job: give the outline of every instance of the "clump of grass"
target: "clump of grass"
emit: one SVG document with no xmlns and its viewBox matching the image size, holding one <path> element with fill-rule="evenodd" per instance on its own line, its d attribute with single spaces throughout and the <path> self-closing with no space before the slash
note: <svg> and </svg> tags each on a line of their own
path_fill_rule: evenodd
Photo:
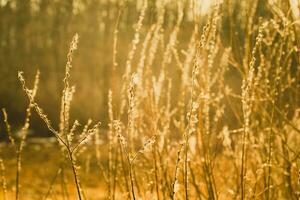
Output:
<svg viewBox="0 0 300 200">
<path fill-rule="evenodd" d="M 75 88 L 69 86 L 70 71 L 72 67 L 72 58 L 73 52 L 77 49 L 78 37 L 77 33 L 73 38 L 71 43 L 67 57 L 67 63 L 65 68 L 64 87 L 62 97 L 61 105 L 60 120 L 59 131 L 56 131 L 52 126 L 51 122 L 43 111 L 35 101 L 33 94 L 30 90 L 27 89 L 24 77 L 22 72 L 19 72 L 18 76 L 23 88 L 31 103 L 32 107 L 34 107 L 37 113 L 57 139 L 62 146 L 65 153 L 69 160 L 72 170 L 73 175 L 78 197 L 79 200 L 84 199 L 80 181 L 79 176 L 77 162 L 77 153 L 80 149 L 91 137 L 95 133 L 99 127 L 100 123 L 95 124 L 92 128 L 88 127 L 90 123 L 84 128 L 77 141 L 75 141 L 74 134 L 75 130 L 80 125 L 76 119 L 71 129 L 70 128 L 70 107 L 73 95 Z"/>
<path fill-rule="evenodd" d="M 5 109 L 2 109 L 4 120 L 6 126 L 6 130 L 8 135 L 8 137 L 15 150 L 17 164 L 16 171 L 16 180 L 15 184 L 16 190 L 15 199 L 18 200 L 20 199 L 20 178 L 22 166 L 22 153 L 28 133 L 28 131 L 30 124 L 31 111 L 33 106 L 33 102 L 37 92 L 39 80 L 40 73 L 41 72 L 37 71 L 35 78 L 33 89 L 28 91 L 31 95 L 32 97 L 26 110 L 25 121 L 23 126 L 21 129 L 21 138 L 19 142 L 17 143 L 13 136 L 11 129 L 11 127 L 8 121 L 8 117 L 7 113 Z M 4 166 L 3 162 L 2 160 L 2 165 L 4 169 Z M 5 188 L 5 192 L 6 194 L 6 190 Z"/>
<path fill-rule="evenodd" d="M 62 149 L 62 163 L 57 171 L 45 196 L 49 198 L 55 187 L 54 183 L 59 175 L 64 176 L 63 171 L 69 163 L 76 188 L 78 199 L 89 199 L 89 191 L 83 191 L 81 181 L 97 170 L 97 180 L 106 184 L 106 199 L 239 199 L 298 199 L 299 182 L 297 174 L 299 170 L 299 101 L 299 55 L 297 34 L 299 27 L 294 19 L 287 13 L 285 4 L 271 5 L 265 8 L 258 1 L 250 2 L 233 2 L 226 0 L 219 4 L 214 5 L 207 16 L 200 16 L 196 10 L 199 2 L 193 1 L 151 1 L 146 0 L 140 2 L 141 7 L 128 52 L 124 56 L 118 51 L 119 39 L 123 23 L 124 6 L 119 9 L 112 37 L 112 60 L 111 88 L 107 88 L 107 109 L 108 123 L 104 130 L 99 129 L 99 122 L 92 126 L 92 121 L 88 120 L 81 130 L 79 121 L 70 122 L 71 103 L 76 89 L 70 83 L 73 54 L 77 47 L 78 35 L 74 36 L 67 56 L 58 130 L 53 127 L 51 122 L 37 103 L 33 90 L 28 90 L 22 71 L 18 76 L 30 103 L 30 108 L 34 108 L 38 114 L 56 138 Z M 16 147 L 16 142 L 12 135 L 7 115 L 4 109 L 4 120 L 11 144 Z M 79 166 L 85 167 L 78 161 L 79 155 L 86 155 L 86 172 L 79 175 Z M 187 21 L 188 15 L 188 9 L 193 8 L 192 21 Z M 269 11 L 267 16 L 262 16 L 260 6 Z M 94 134 L 94 142 L 89 146 L 85 145 Z M 117 76 L 117 70 L 125 72 L 122 78 Z M 242 11 L 246 15 L 236 16 L 237 11 Z"/>
</svg>

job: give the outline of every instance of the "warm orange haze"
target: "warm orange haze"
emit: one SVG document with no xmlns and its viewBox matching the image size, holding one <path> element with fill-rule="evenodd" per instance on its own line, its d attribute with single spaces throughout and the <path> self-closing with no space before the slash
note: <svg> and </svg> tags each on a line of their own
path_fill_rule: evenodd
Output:
<svg viewBox="0 0 300 200">
<path fill-rule="evenodd" d="M 300 8 L 298 0 L 225 0 L 219 1 L 189 0 L 0 0 L 0 200 L 98 200 L 102 199 L 185 200 L 248 200 L 273 199 L 300 200 L 300 78 Z"/>
</svg>

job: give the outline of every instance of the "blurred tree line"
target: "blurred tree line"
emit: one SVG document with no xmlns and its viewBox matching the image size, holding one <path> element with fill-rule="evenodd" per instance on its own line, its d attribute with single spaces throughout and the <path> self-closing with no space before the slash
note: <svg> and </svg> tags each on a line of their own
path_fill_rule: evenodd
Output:
<svg viewBox="0 0 300 200">
<path fill-rule="evenodd" d="M 74 110 L 76 117 L 84 119 L 88 116 L 98 119 L 105 118 L 105 100 L 108 86 L 108 78 L 105 78 L 110 68 L 110 57 L 112 37 L 111 36 L 119 6 L 118 1 L 85 0 L 81 1 L 71 0 L 10 0 L 4 1 L 2 0 L 0 8 L 0 103 L 0 107 L 5 107 L 8 111 L 12 123 L 17 125 L 23 123 L 24 111 L 28 102 L 23 92 L 17 79 L 17 71 L 20 70 L 24 71 L 28 81 L 32 81 L 35 73 L 38 68 L 41 72 L 41 81 L 38 93 L 38 101 L 45 110 L 51 119 L 56 119 L 58 115 L 64 70 L 70 40 L 76 32 L 80 35 L 80 42 L 78 51 L 74 54 L 73 78 L 77 88 L 74 105 L 78 105 Z M 39 129 L 43 130 L 43 127 L 38 127 L 43 123 L 37 122 L 38 118 L 34 117 L 32 125 L 33 129 Z M 133 12 L 132 17 L 139 13 Z"/>
<path fill-rule="evenodd" d="M 41 70 L 41 79 L 37 97 L 37 101 L 45 110 L 51 120 L 58 119 L 64 72 L 64 68 L 70 40 L 75 33 L 79 33 L 79 47 L 75 53 L 71 79 L 75 83 L 76 91 L 74 100 L 73 115 L 84 122 L 88 117 L 106 122 L 107 114 L 107 92 L 111 85 L 110 80 L 112 64 L 113 33 L 119 11 L 122 7 L 122 15 L 119 27 L 118 62 L 125 63 L 130 43 L 133 38 L 134 26 L 138 19 L 142 1 L 95 0 L 0 0 L 0 108 L 6 107 L 10 120 L 14 127 L 20 127 L 23 122 L 24 114 L 28 101 L 22 90 L 17 78 L 17 72 L 20 70 L 24 71 L 28 84 L 32 84 L 37 69 Z M 144 28 L 155 22 L 155 0 L 150 0 L 144 24 Z M 176 22 L 176 8 L 166 11 L 166 26 L 170 26 Z M 43 132 L 45 128 L 35 114 L 30 128 Z M 120 64 L 116 75 L 121 77 L 125 67 Z M 148 31 L 143 30 L 144 36 Z"/>
<path fill-rule="evenodd" d="M 138 20 L 143 1 L 139 0 L 0 0 L 0 108 L 6 107 L 11 123 L 19 128 L 23 122 L 24 115 L 28 100 L 22 90 L 17 78 L 17 73 L 20 69 L 25 72 L 28 84 L 32 84 L 37 69 L 41 70 L 41 79 L 37 97 L 37 101 L 49 116 L 53 123 L 58 119 L 66 58 L 71 38 L 75 33 L 79 34 L 79 45 L 73 59 L 72 80 L 76 87 L 76 91 L 73 103 L 72 115 L 83 123 L 90 117 L 95 120 L 99 120 L 106 124 L 107 118 L 107 94 L 110 87 L 120 87 L 127 57 L 133 37 L 135 26 Z M 251 56 L 251 49 L 255 42 L 256 32 L 260 20 L 273 18 L 276 13 L 269 1 L 260 0 L 248 1 L 224 0 L 221 6 L 220 25 L 221 42 L 224 47 L 231 47 L 234 60 L 242 65 L 245 55 Z M 192 13 L 190 4 L 194 0 L 185 0 L 183 21 L 178 38 L 178 48 L 186 49 L 193 30 L 194 22 L 191 18 Z M 165 10 L 163 27 L 166 34 L 165 42 L 167 42 L 169 34 L 174 26 L 178 15 L 177 6 L 178 0 L 166 0 L 167 6 Z M 151 25 L 157 21 L 157 4 L 163 0 L 148 0 L 148 6 L 141 32 L 141 40 L 143 40 Z M 120 9 L 122 14 L 120 19 L 117 52 L 118 50 L 117 60 L 119 64 L 117 70 L 112 74 L 112 63 L 113 41 L 115 26 Z M 232 68 L 226 78 L 228 82 L 232 82 L 231 87 L 240 92 L 241 77 L 238 71 Z M 43 134 L 46 129 L 38 117 L 34 113 L 31 128 Z M 291 6 L 289 0 L 281 1 L 276 1 L 284 13 L 289 13 Z M 208 16 L 203 15 L 200 20 L 199 32 L 201 32 Z M 0 133 L 3 128 L 3 123 L 0 123 Z M 179 70 L 172 67 L 176 74 Z M 112 82 L 112 75 L 117 76 Z M 250 18 L 253 23 L 249 25 Z M 202 0 L 201 3 L 209 1 Z M 142 41 L 138 47 L 140 49 Z M 173 76 L 175 80 L 177 76 Z"/>
</svg>

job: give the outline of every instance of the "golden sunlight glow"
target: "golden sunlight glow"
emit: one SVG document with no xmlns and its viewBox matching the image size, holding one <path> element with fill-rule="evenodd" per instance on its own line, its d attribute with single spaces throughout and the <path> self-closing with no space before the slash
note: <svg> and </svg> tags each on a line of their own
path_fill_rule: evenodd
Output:
<svg viewBox="0 0 300 200">
<path fill-rule="evenodd" d="M 300 10 L 299 5 L 299 0 L 290 0 L 291 6 L 292 11 L 295 17 L 298 18 L 299 18 L 299 8 Z"/>
</svg>

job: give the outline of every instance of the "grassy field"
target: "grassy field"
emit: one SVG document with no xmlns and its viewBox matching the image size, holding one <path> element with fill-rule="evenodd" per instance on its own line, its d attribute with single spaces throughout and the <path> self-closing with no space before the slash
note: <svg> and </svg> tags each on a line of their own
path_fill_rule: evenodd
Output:
<svg viewBox="0 0 300 200">
<path fill-rule="evenodd" d="M 22 166 L 21 193 L 21 199 L 45 199 L 48 194 L 49 199 L 62 199 L 63 195 L 69 196 L 69 199 L 77 199 L 75 187 L 74 189 L 72 185 L 72 173 L 69 168 L 66 167 L 62 173 L 60 152 L 58 146 L 53 139 L 37 138 L 27 140 L 27 144 L 24 149 Z M 82 170 L 86 175 L 81 179 L 84 185 L 85 193 L 88 199 L 105 199 L 105 186 L 100 176 L 95 176 L 95 174 L 100 173 L 95 162 L 91 159 L 94 155 L 92 148 L 89 153 L 85 153 L 85 157 L 89 159 L 79 160 Z M 12 149 L 10 145 L 5 144 L 1 144 L 2 154 L 5 161 L 5 174 L 7 178 L 7 199 L 15 199 L 15 179 L 16 163 L 14 159 L 14 149 Z M 49 195 L 49 188 L 53 187 L 52 195 Z M 0 199 L 4 199 L 2 195 Z"/>
<path fill-rule="evenodd" d="M 231 199 L 275 199 L 300 200 L 300 18 L 298 1 L 280 0 L 228 0 L 218 1 L 184 0 L 156 0 L 92 1 L 71 0 L 66 3 L 54 2 L 9 0 L 0 2 L 1 50 L 0 104 L 2 108 L 0 158 L 0 200 L 49 199 L 88 199 L 153 199 L 157 200 L 174 199 L 224 200 Z M 18 64 L 31 65 L 34 61 L 45 66 L 40 69 L 25 67 L 9 67 Z M 61 68 L 62 54 L 66 57 L 65 65 Z M 15 51 L 17 56 L 9 58 Z M 12 24 L 7 23 L 11 18 Z"/>
</svg>

